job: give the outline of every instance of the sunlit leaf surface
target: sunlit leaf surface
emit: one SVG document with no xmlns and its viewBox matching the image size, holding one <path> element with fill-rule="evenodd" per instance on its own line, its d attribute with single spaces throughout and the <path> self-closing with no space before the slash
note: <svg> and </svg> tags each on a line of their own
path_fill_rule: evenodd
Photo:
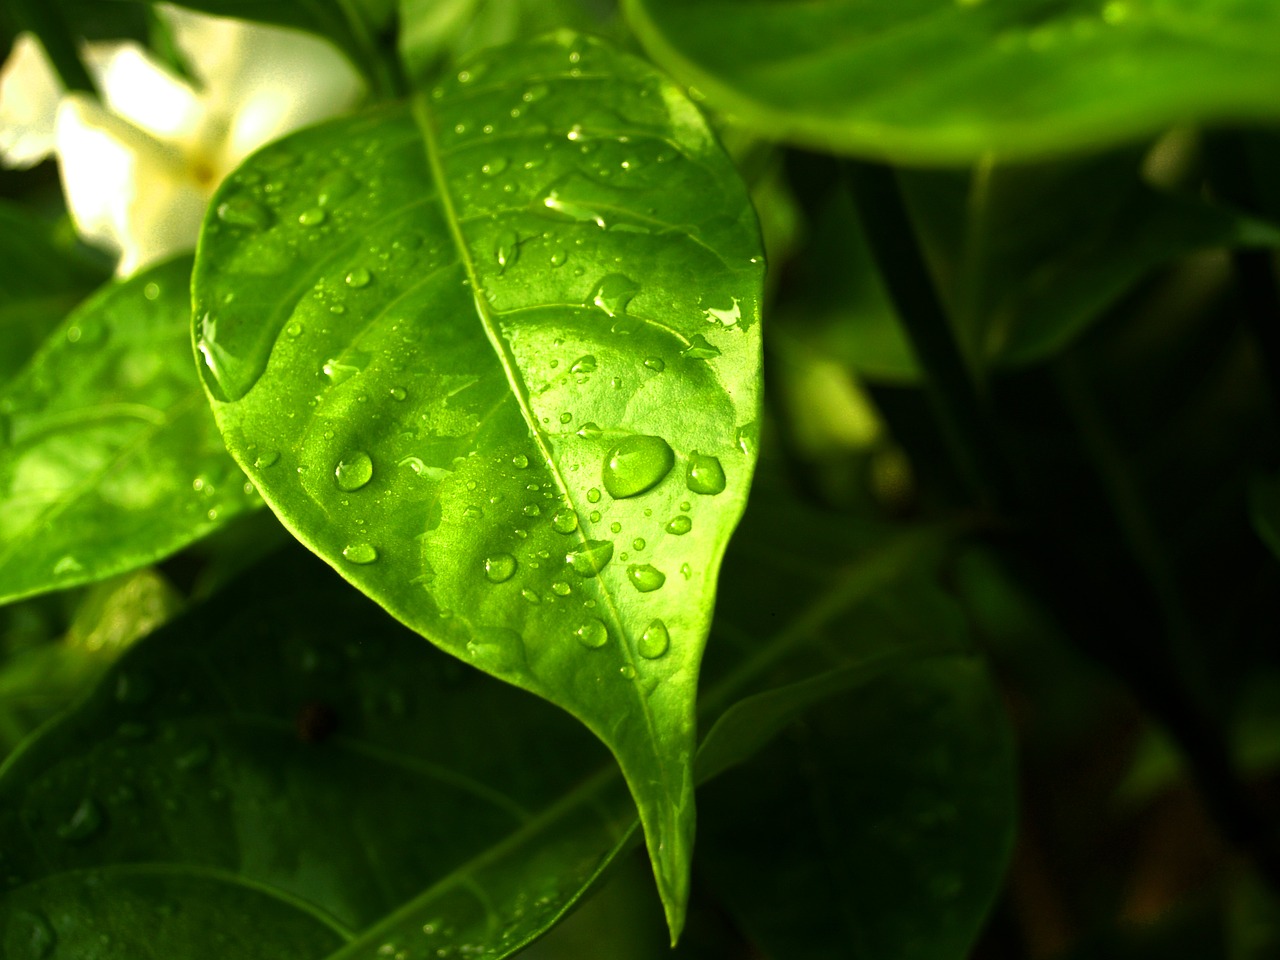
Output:
<svg viewBox="0 0 1280 960">
<path fill-rule="evenodd" d="M 745 502 L 758 438 L 759 302 L 763 268 L 754 216 L 738 177 L 691 103 L 652 69 L 595 41 L 563 34 L 488 54 L 411 103 L 305 131 L 259 153 L 223 185 L 204 228 L 194 281 L 196 337 L 216 415 L 231 450 L 285 524 L 354 584 L 443 649 L 573 712 L 612 748 L 636 797 L 673 931 L 681 925 L 693 826 L 694 698 L 721 555 Z"/>
</svg>

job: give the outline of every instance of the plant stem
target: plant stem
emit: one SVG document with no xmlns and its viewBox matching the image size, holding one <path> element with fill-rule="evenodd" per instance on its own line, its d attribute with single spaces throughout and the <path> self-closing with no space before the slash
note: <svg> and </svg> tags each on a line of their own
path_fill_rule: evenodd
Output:
<svg viewBox="0 0 1280 960">
<path fill-rule="evenodd" d="M 80 57 L 76 42 L 62 14 L 58 3 L 47 0 L 11 0 L 13 13 L 19 27 L 34 34 L 40 43 L 64 86 L 69 91 L 79 91 L 98 96 L 96 85 Z"/>
<path fill-rule="evenodd" d="M 885 165 L 851 160 L 844 169 L 873 259 L 897 313 L 899 321 L 924 375 L 924 386 L 955 463 L 974 493 L 988 507 L 1008 517 L 1017 502 L 1011 474 L 998 444 L 994 424 L 963 355 L 918 244 L 895 172 Z"/>
</svg>

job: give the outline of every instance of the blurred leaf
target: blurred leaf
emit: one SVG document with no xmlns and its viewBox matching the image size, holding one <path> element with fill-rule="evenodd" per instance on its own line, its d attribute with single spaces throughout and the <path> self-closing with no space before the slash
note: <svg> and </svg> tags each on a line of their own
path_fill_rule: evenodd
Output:
<svg viewBox="0 0 1280 960">
<path fill-rule="evenodd" d="M 1274 121 L 1280 113 L 1280 11 L 1268 0 L 1109 0 L 970 2 L 919 0 L 879 3 L 845 0 L 813 4 L 762 0 L 746 5 L 728 0 L 628 0 L 623 6 L 640 40 L 659 64 L 706 97 L 708 104 L 777 138 L 816 148 L 909 164 L 969 164 L 993 153 L 1003 159 L 1028 159 L 1099 149 L 1149 136 L 1172 124 Z"/>
<path fill-rule="evenodd" d="M 766 956 L 789 960 L 840 957 L 963 959 L 968 953 L 1000 888 L 1012 845 L 1015 817 L 1015 788 L 1012 737 L 996 691 L 977 660 L 953 656 L 887 664 L 845 695 L 806 713 L 804 724 L 746 767 L 729 773 L 704 791 L 700 861 L 710 882 Z"/>
<path fill-rule="evenodd" d="M 45 337 L 74 306 L 106 278 L 84 262 L 65 251 L 55 242 L 48 226 L 18 206 L 0 201 L 0 388 L 10 380 L 32 356 Z"/>
<path fill-rule="evenodd" d="M 1256 477 L 1250 487 L 1250 509 L 1252 521 L 1257 534 L 1275 555 L 1280 559 L 1280 477 Z"/>
<path fill-rule="evenodd" d="M 189 257 L 183 257 L 104 288 L 67 317 L 24 370 L 0 391 L 0 601 L 101 579 L 152 563 L 260 504 L 226 451 L 198 382 L 189 339 Z"/>
<path fill-rule="evenodd" d="M 693 105 L 648 65 L 597 40 L 564 33 L 484 53 L 439 87 L 406 104 L 311 128 L 261 150 L 222 185 L 203 229 L 193 284 L 201 367 L 227 444 L 284 524 L 359 588 L 445 651 L 573 712 L 615 752 L 638 803 L 673 931 L 681 925 L 694 818 L 691 772 L 697 673 L 711 616 L 719 561 L 745 503 L 758 441 L 762 258 L 755 218 L 740 179 Z"/>
</svg>

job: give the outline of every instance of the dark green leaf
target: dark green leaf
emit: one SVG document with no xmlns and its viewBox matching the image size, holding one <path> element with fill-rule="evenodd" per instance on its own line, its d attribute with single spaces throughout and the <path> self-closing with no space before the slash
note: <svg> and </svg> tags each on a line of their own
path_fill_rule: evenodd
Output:
<svg viewBox="0 0 1280 960">
<path fill-rule="evenodd" d="M 919 0 L 879 3 L 847 0 L 805 5 L 776 0 L 629 0 L 623 5 L 637 34 L 656 61 L 737 120 L 782 139 L 835 151 L 911 164 L 965 164 L 993 154 L 1003 158 L 1040 158 L 1065 152 L 1096 149 L 1145 137 L 1175 123 L 1274 120 L 1280 112 L 1280 11 L 1268 0 L 1170 0 L 1158 4 L 1133 0 L 1013 0 L 1006 2 Z"/>
<path fill-rule="evenodd" d="M 701 858 L 707 877 L 767 956 L 788 960 L 839 957 L 961 959 L 966 957 L 998 891 L 1012 843 L 1015 807 L 1012 738 L 996 691 L 978 660 L 954 656 L 930 658 L 869 671 L 853 691 L 805 714 L 805 725 L 741 770 L 731 772 L 704 791 Z M 753 698 L 758 705 L 774 707 L 793 689 Z"/>
<path fill-rule="evenodd" d="M 472 956 L 505 957 L 556 920 L 634 830 L 635 809 L 613 764 L 599 743 L 563 712 L 442 656 L 296 548 L 238 583 L 234 603 L 213 601 L 130 649 L 84 704 L 17 754 L 0 773 L 0 944 L 25 944 L 37 929 L 57 947 L 41 960 L 82 960 L 84 931 L 108 932 L 111 940 L 91 955 L 110 958 L 334 957 L 447 956 L 467 945 Z M 170 916 L 183 918 L 160 938 L 154 928 Z M 10 948 L 5 960 L 29 955 Z"/>
<path fill-rule="evenodd" d="M 362 590 L 446 651 L 567 708 L 611 746 L 636 796 L 673 929 L 680 927 L 693 826 L 692 761 L 696 684 L 721 555 L 745 502 L 758 434 L 760 251 L 754 218 L 741 183 L 694 107 L 652 69 L 595 41 L 562 35 L 487 54 L 413 104 L 319 126 L 265 149 L 223 184 L 205 226 L 194 280 L 198 342 L 216 415 L 230 448 L 286 526 Z"/>
<path fill-rule="evenodd" d="M 192 260 L 183 257 L 102 290 L 67 317 L 18 377 L 0 395 L 0 601 L 96 580 L 150 563 L 205 535 L 259 502 L 223 446 L 196 375 L 189 338 L 188 279 Z"/>
<path fill-rule="evenodd" d="M 1250 489 L 1250 509 L 1254 527 L 1259 536 L 1276 555 L 1280 558 L 1280 477 L 1257 477 L 1252 483 Z"/>
<path fill-rule="evenodd" d="M 47 226 L 18 207 L 0 202 L 0 385 L 6 383 L 34 353 L 47 334 L 79 301 L 105 278 L 91 267 L 58 247 L 51 239 Z"/>
</svg>

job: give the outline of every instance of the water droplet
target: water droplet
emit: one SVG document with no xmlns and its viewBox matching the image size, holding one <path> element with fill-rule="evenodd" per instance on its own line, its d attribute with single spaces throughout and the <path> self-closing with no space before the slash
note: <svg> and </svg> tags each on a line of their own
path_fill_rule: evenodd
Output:
<svg viewBox="0 0 1280 960">
<path fill-rule="evenodd" d="M 487 578 L 494 583 L 501 583 L 510 579 L 514 574 L 518 565 L 515 557 L 507 553 L 499 553 L 486 558 L 484 562 L 484 567 Z"/>
<path fill-rule="evenodd" d="M 599 510 L 594 510 L 589 514 L 589 518 L 592 523 L 598 523 L 601 519 L 602 516 Z"/>
<path fill-rule="evenodd" d="M 45 960 L 51 953 L 56 942 L 56 937 L 53 930 L 45 918 L 39 914 L 24 910 L 17 910 L 8 922 L 4 944 L 7 949 L 6 954 L 14 960 Z"/>
<path fill-rule="evenodd" d="M 251 199 L 245 198 L 232 198 L 218 205 L 216 212 L 219 219 L 227 224 L 255 229 L 261 229 L 267 226 L 271 220 L 271 215 L 267 209 Z"/>
<path fill-rule="evenodd" d="M 643 633 L 637 645 L 637 650 L 641 656 L 647 659 L 656 659 L 662 657 L 668 650 L 670 643 L 669 631 L 663 620 L 654 618 Z"/>
<path fill-rule="evenodd" d="M 371 479 L 373 474 L 373 467 L 371 459 L 368 454 L 363 451 L 353 451 L 342 458 L 335 466 L 334 473 L 337 486 L 344 491 L 351 492 L 359 489 L 366 485 Z"/>
<path fill-rule="evenodd" d="M 561 581 L 556 581 L 551 584 L 551 588 L 552 592 L 561 597 L 568 596 L 571 592 L 571 588 L 568 583 Z"/>
<path fill-rule="evenodd" d="M 704 317 L 708 322 L 715 323 L 728 327 L 737 324 L 741 319 L 741 312 L 738 298 L 732 298 L 732 305 L 726 309 L 708 308 L 704 309 Z"/>
<path fill-rule="evenodd" d="M 63 576 L 81 572 L 83 569 L 83 565 L 74 555 L 68 554 L 63 556 L 55 563 L 52 571 L 55 576 Z"/>
<path fill-rule="evenodd" d="M 149 301 L 154 301 L 159 298 L 161 291 L 159 284 L 152 282 L 145 284 L 143 294 L 145 299 Z"/>
<path fill-rule="evenodd" d="M 339 358 L 331 358 L 325 361 L 321 368 L 322 375 L 334 385 L 340 385 L 362 370 L 361 358 L 353 355 L 350 363 Z"/>
<path fill-rule="evenodd" d="M 619 668 L 619 670 L 624 679 L 631 680 L 635 679 L 637 675 L 635 667 L 629 664 L 626 664 Z"/>
<path fill-rule="evenodd" d="M 529 504 L 523 508 L 522 513 L 528 517 L 536 517 L 541 515 L 541 510 L 539 506 L 535 504 Z"/>
<path fill-rule="evenodd" d="M 479 507 L 475 505 L 468 505 L 463 511 L 463 517 L 467 519 L 478 519 L 484 516 L 483 510 Z"/>
<path fill-rule="evenodd" d="M 597 649 L 605 645 L 608 640 L 608 631 L 606 625 L 600 620 L 596 618 L 589 618 L 580 625 L 574 632 L 574 636 L 585 646 L 591 649 Z"/>
<path fill-rule="evenodd" d="M 646 435 L 633 435 L 623 439 L 606 455 L 602 470 L 602 480 L 605 488 L 615 500 L 635 496 L 653 488 L 668 474 L 674 464 L 674 453 L 666 441 L 659 437 Z"/>
<path fill-rule="evenodd" d="M 568 508 L 562 508 L 553 515 L 552 522 L 552 526 L 555 531 L 564 534 L 568 534 L 573 532 L 578 528 L 579 522 L 576 512 Z"/>
<path fill-rule="evenodd" d="M 348 172 L 344 170 L 335 170 L 321 179 L 318 185 L 317 199 L 320 205 L 328 206 L 354 193 L 359 185 L 355 178 Z"/>
<path fill-rule="evenodd" d="M 678 536 L 686 534 L 692 529 L 692 521 L 688 516 L 678 515 L 669 521 L 665 528 L 667 532 Z"/>
<path fill-rule="evenodd" d="M 547 84 L 543 83 L 532 84 L 523 94 L 522 98 L 524 102 L 529 103 L 539 100 L 546 96 L 549 92 L 549 88 Z"/>
<path fill-rule="evenodd" d="M 317 226 L 323 224 L 327 218 L 327 213 L 323 208 L 315 207 L 303 211 L 298 217 L 298 222 L 304 226 Z"/>
<path fill-rule="evenodd" d="M 514 230 L 503 230 L 496 237 L 494 247 L 494 254 L 500 267 L 504 269 L 508 266 L 515 263 L 519 256 L 519 247 L 520 241 L 518 236 Z"/>
<path fill-rule="evenodd" d="M 406 399 L 407 393 L 403 387 L 396 386 L 389 389 L 389 393 L 392 398 L 397 401 L 402 401 Z"/>
<path fill-rule="evenodd" d="M 610 317 L 615 317 L 626 312 L 628 306 L 641 287 L 626 275 L 616 273 L 607 275 L 598 282 L 591 293 L 589 302 L 600 308 Z"/>
<path fill-rule="evenodd" d="M 557 245 L 552 251 L 550 255 L 550 263 L 552 267 L 561 267 L 567 260 L 567 254 L 563 247 Z"/>
<path fill-rule="evenodd" d="M 288 324 L 285 328 L 285 332 L 290 338 L 295 338 L 301 335 L 304 329 L 302 325 L 295 321 Z"/>
<path fill-rule="evenodd" d="M 588 374 L 594 372 L 597 368 L 597 358 L 593 355 L 584 355 L 574 362 L 570 368 L 570 372 L 576 374 Z"/>
<path fill-rule="evenodd" d="M 80 842 L 91 838 L 103 825 L 103 812 L 97 802 L 91 798 L 84 798 L 66 821 L 57 828 L 57 835 L 60 839 L 75 842 Z"/>
<path fill-rule="evenodd" d="M 524 454 L 517 454 L 512 459 L 512 464 L 518 469 L 524 469 L 528 467 L 529 463 L 529 458 Z"/>
<path fill-rule="evenodd" d="M 366 287 L 372 281 L 372 275 L 370 271 L 363 267 L 357 267 L 348 273 L 345 278 L 346 285 L 354 289 L 358 289 Z"/>
<path fill-rule="evenodd" d="M 713 456 L 699 454 L 694 450 L 689 459 L 686 477 L 686 485 L 692 492 L 705 495 L 714 495 L 724 491 L 726 484 L 726 478 L 719 460 Z"/>
<path fill-rule="evenodd" d="M 627 568 L 628 579 L 637 590 L 644 593 L 655 591 L 662 587 L 666 578 L 665 574 L 648 564 L 638 565 L 633 564 Z"/>
<path fill-rule="evenodd" d="M 660 357 L 649 357 L 644 362 L 644 366 L 656 373 L 662 373 L 665 369 L 665 363 Z"/>
<path fill-rule="evenodd" d="M 588 501 L 592 503 L 596 503 L 600 501 L 602 495 L 600 490 L 597 488 L 591 488 L 587 494 Z"/>
<path fill-rule="evenodd" d="M 354 543 L 346 546 L 342 552 L 343 557 L 350 562 L 362 565 L 373 563 L 378 559 L 377 549 L 367 543 Z"/>
<path fill-rule="evenodd" d="M 689 346 L 684 349 L 681 355 L 690 359 L 710 359 L 720 356 L 721 352 L 718 348 L 711 344 L 701 335 L 695 334 L 690 340 Z"/>
<path fill-rule="evenodd" d="M 600 436 L 602 433 L 601 429 L 594 422 L 589 422 L 582 425 L 576 433 L 577 436 L 584 439 L 593 439 Z"/>
<path fill-rule="evenodd" d="M 539 604 L 541 599 L 536 592 L 528 588 L 523 588 L 521 591 L 521 596 L 528 602 L 532 604 Z"/>
<path fill-rule="evenodd" d="M 621 532 L 622 526 L 620 522 L 614 521 L 610 526 L 611 531 L 616 534 Z"/>
<path fill-rule="evenodd" d="M 509 160 L 505 157 L 497 157 L 482 165 L 481 172 L 488 176 L 495 176 L 501 173 L 507 169 L 509 165 Z"/>
<path fill-rule="evenodd" d="M 612 541 L 590 540 L 568 552 L 565 558 L 566 563 L 578 574 L 585 577 L 594 577 L 605 567 L 612 558 L 614 547 Z"/>
<path fill-rule="evenodd" d="M 692 575 L 692 568 L 688 562 L 682 564 L 680 571 L 685 580 L 689 580 Z"/>
</svg>

